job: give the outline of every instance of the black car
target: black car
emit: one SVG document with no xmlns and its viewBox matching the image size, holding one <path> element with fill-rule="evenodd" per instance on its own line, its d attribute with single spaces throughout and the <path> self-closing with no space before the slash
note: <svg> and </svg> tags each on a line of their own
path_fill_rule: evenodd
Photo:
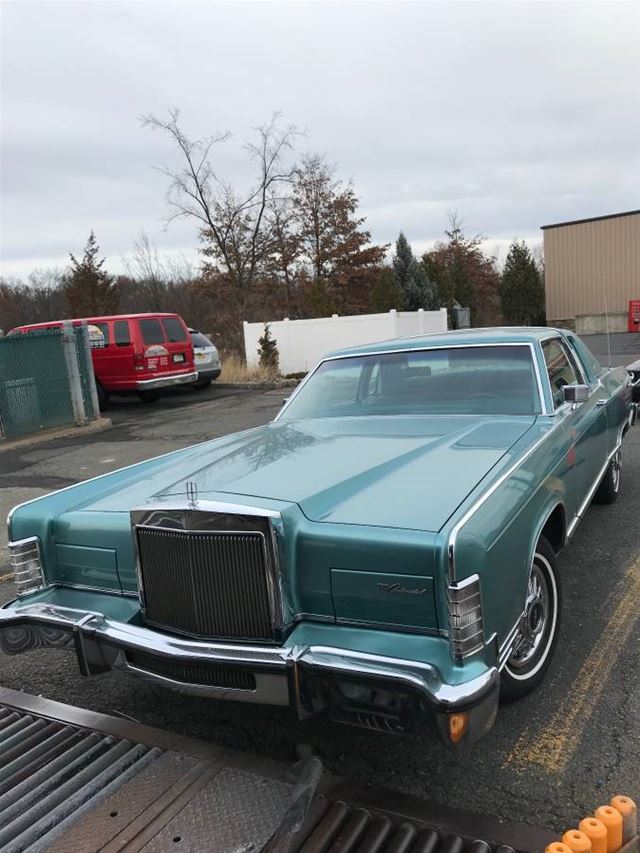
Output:
<svg viewBox="0 0 640 853">
<path fill-rule="evenodd" d="M 632 398 L 634 402 L 640 402 L 640 359 L 639 359 L 627 366 L 627 368 L 632 380 L 633 394 Z"/>
</svg>

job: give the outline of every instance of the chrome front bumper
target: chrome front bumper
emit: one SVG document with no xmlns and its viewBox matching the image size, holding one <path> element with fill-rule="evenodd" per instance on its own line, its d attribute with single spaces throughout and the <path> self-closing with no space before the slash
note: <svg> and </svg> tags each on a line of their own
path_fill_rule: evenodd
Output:
<svg viewBox="0 0 640 853">
<path fill-rule="evenodd" d="M 136 390 L 151 390 L 178 385 L 191 383 L 197 381 L 198 375 L 197 370 L 192 372 L 180 374 L 169 374 L 146 380 L 140 380 L 136 381 Z"/>
<path fill-rule="evenodd" d="M 421 709 L 442 718 L 438 723 L 442 734 L 448 714 L 465 712 L 469 714 L 469 741 L 479 737 L 492 725 L 497 710 L 499 686 L 498 668 L 490 668 L 474 678 L 459 684 L 445 683 L 436 667 L 429 664 L 326 646 L 255 646 L 191 640 L 168 635 L 136 625 L 115 621 L 98 612 L 88 612 L 44 603 L 18 604 L 0 610 L 0 647 L 5 653 L 15 654 L 42 647 L 69 648 L 76 652 L 82 675 L 91 675 L 110 670 L 120 671 L 191 694 L 217 698 L 293 707 L 301 717 L 309 714 L 308 685 L 317 678 L 352 683 L 368 682 L 413 696 Z M 178 663 L 217 664 L 243 668 L 255 676 L 255 690 L 246 690 L 183 682 L 141 669 L 130 663 L 127 653 L 141 652 Z"/>
</svg>

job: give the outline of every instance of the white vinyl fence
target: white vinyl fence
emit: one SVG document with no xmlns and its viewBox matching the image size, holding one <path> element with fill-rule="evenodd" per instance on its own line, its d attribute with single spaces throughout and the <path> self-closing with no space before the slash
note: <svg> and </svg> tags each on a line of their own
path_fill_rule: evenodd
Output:
<svg viewBox="0 0 640 853">
<path fill-rule="evenodd" d="M 393 310 L 387 313 L 349 316 L 334 316 L 325 318 L 275 321 L 269 323 L 270 331 L 278 345 L 280 370 L 283 374 L 305 372 L 312 368 L 327 352 L 342 348 L 415 335 L 447 331 L 447 312 L 444 308 L 437 311 L 404 312 Z M 264 333 L 265 323 L 249 323 L 244 321 L 244 336 L 246 360 L 250 367 L 258 364 L 258 340 Z"/>
</svg>

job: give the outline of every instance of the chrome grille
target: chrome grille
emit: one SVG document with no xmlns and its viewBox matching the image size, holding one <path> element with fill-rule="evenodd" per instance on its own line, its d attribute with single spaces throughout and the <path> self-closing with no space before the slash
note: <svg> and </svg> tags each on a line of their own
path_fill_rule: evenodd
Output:
<svg viewBox="0 0 640 853">
<path fill-rule="evenodd" d="M 259 530 L 227 531 L 178 530 L 137 525 L 136 533 L 145 619 L 150 624 L 193 636 L 226 639 L 273 640 L 274 630 L 268 585 L 267 548 L 264 534 Z"/>
</svg>

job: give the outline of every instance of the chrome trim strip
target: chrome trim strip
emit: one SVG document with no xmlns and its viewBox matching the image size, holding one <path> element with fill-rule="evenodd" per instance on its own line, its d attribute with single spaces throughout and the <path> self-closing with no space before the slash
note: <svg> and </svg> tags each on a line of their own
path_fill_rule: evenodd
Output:
<svg viewBox="0 0 640 853">
<path fill-rule="evenodd" d="M 518 634 L 518 630 L 524 611 L 518 618 L 515 624 L 507 636 L 504 642 L 499 646 L 498 657 L 498 670 L 501 671 L 505 665 L 511 653 L 513 646 Z"/>
<path fill-rule="evenodd" d="M 169 374 L 146 380 L 137 380 L 135 384 L 136 389 L 143 390 L 156 388 L 169 387 L 174 385 L 187 384 L 197 381 L 198 375 L 197 371 L 180 374 Z"/>
<path fill-rule="evenodd" d="M 168 501 L 162 502 L 158 501 L 131 508 L 131 512 L 145 513 L 177 510 L 184 511 L 196 511 L 237 515 L 254 515 L 269 518 L 279 519 L 282 515 L 279 511 L 250 505 L 229 503 L 219 501 L 203 500 L 189 501 L 186 497 L 182 498 L 178 495 L 167 495 Z"/>
<path fill-rule="evenodd" d="M 411 352 L 420 352 L 447 349 L 460 349 L 494 347 L 522 347 L 529 348 L 532 358 L 541 411 L 545 415 L 550 414 L 543 388 L 539 365 L 536 356 L 536 346 L 534 342 L 526 341 L 518 342 L 511 342 L 453 344 L 444 344 L 440 346 L 419 346 L 351 353 L 347 355 L 335 355 L 323 357 L 295 389 L 275 417 L 273 422 L 278 421 L 307 382 L 325 362 L 354 358 Z"/>
<path fill-rule="evenodd" d="M 296 672 L 307 670 L 313 675 L 328 674 L 349 677 L 369 677 L 391 682 L 406 689 L 414 689 L 437 710 L 443 711 L 474 704 L 491 692 L 497 690 L 499 675 L 496 667 L 492 667 L 470 680 L 454 684 L 446 683 L 433 664 L 327 646 L 247 646 L 183 639 L 134 625 L 115 621 L 98 612 L 86 611 L 40 603 L 0 609 L 0 631 L 27 623 L 35 627 L 42 624 L 81 634 L 86 647 L 104 644 L 118 650 L 135 649 L 183 661 L 218 662 L 246 665 L 256 674 L 267 672 L 286 674 L 290 669 Z"/>
<path fill-rule="evenodd" d="M 438 629 L 404 625 L 379 621 L 373 621 L 352 619 L 343 617 L 336 617 L 335 619 L 331 618 L 331 622 L 338 625 L 377 630 L 381 629 L 386 630 L 391 630 L 409 634 L 415 634 L 425 636 L 440 636 Z"/>
<path fill-rule="evenodd" d="M 564 423 L 565 417 L 571 413 L 569 408 L 565 413 L 563 418 L 555 422 L 523 455 L 518 457 L 514 462 L 471 506 L 454 526 L 449 535 L 448 550 L 449 582 L 456 583 L 455 564 L 455 545 L 460 530 L 475 513 L 513 473 L 521 465 L 537 450 L 558 427 Z"/>
<path fill-rule="evenodd" d="M 582 519 L 592 500 L 603 478 L 612 459 L 621 447 L 621 440 L 620 438 L 613 451 L 608 456 L 602 468 L 599 472 L 584 500 L 573 519 L 567 530 L 566 537 L 567 542 L 572 537 L 578 524 Z"/>
</svg>

